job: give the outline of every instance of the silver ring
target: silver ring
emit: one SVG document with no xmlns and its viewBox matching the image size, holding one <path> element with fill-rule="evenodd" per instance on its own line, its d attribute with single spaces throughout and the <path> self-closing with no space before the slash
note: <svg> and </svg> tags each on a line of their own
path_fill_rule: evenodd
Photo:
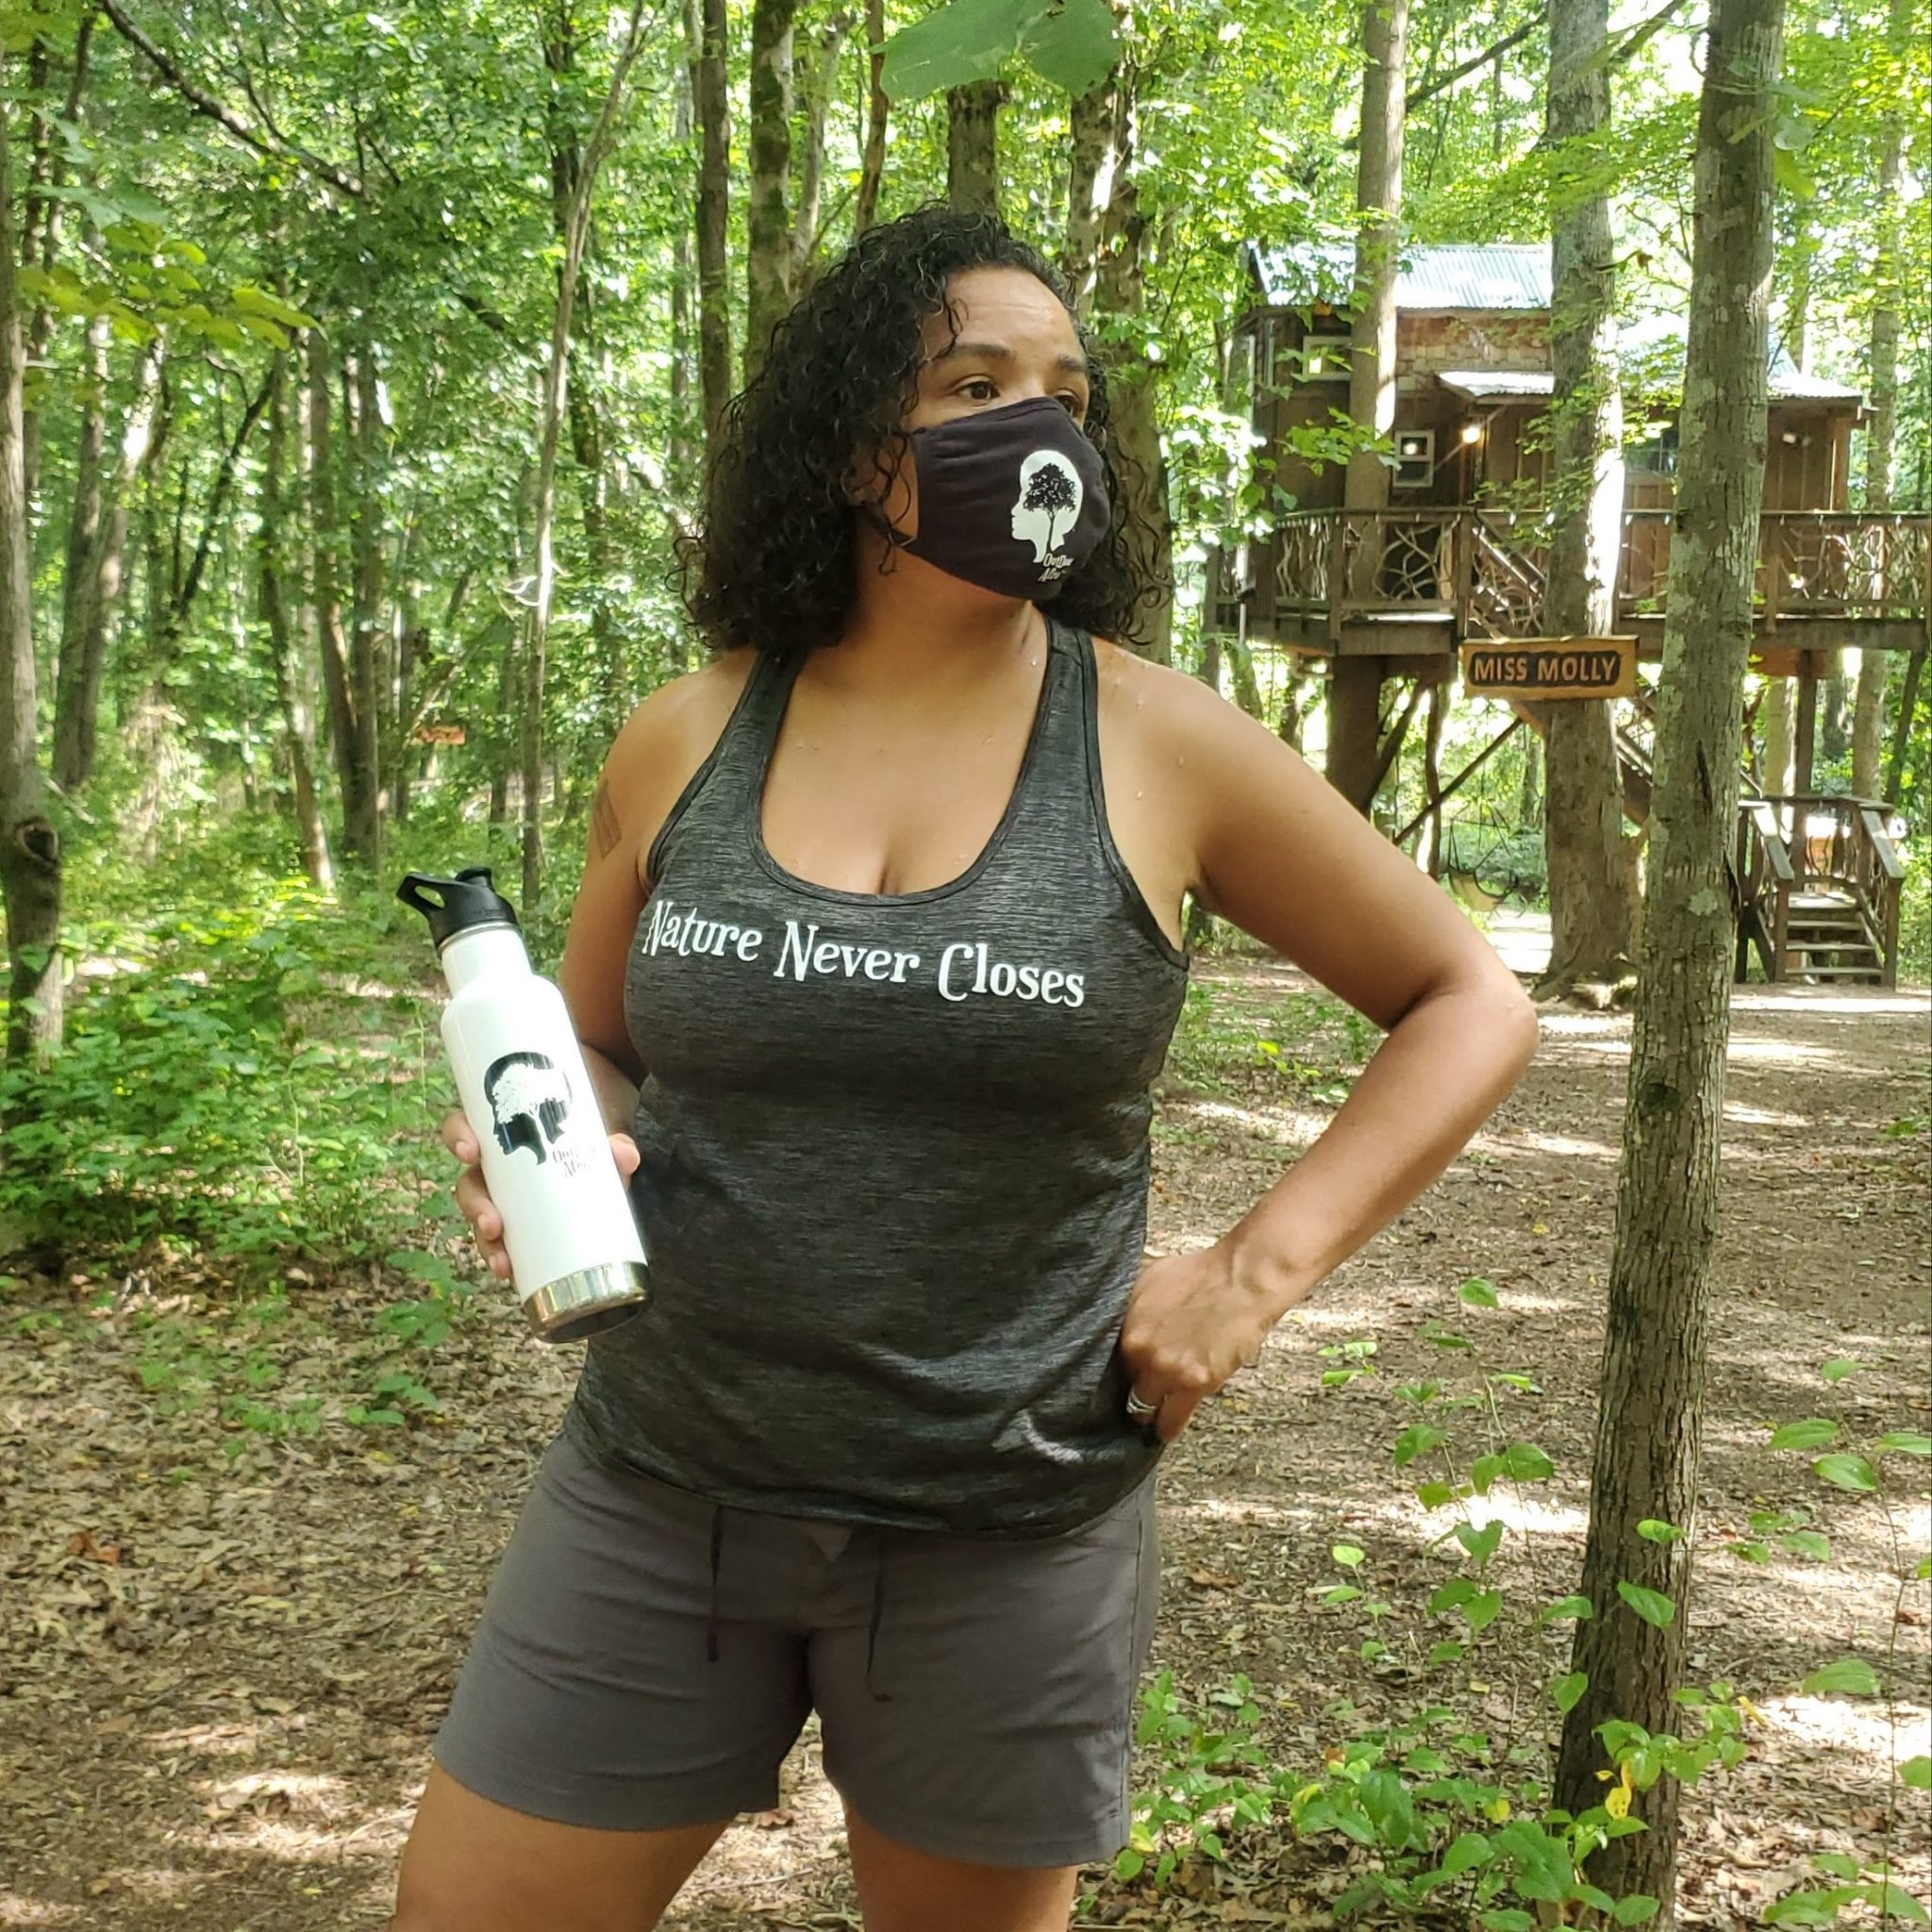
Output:
<svg viewBox="0 0 1932 1932">
<path fill-rule="evenodd" d="M 1125 1409 L 1128 1416 L 1138 1421 L 1151 1418 L 1158 1413 L 1159 1403 L 1149 1404 L 1141 1400 L 1135 1391 L 1130 1391 L 1125 1403 Z"/>
</svg>

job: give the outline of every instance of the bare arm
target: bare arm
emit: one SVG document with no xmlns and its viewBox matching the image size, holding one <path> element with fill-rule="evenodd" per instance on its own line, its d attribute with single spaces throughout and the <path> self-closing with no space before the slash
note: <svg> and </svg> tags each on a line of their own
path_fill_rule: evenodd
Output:
<svg viewBox="0 0 1932 1932">
<path fill-rule="evenodd" d="M 1440 1174 L 1518 1081 L 1537 1044 L 1535 1009 L 1493 951 L 1436 886 L 1370 825 L 1289 747 L 1192 680 L 1149 670 L 1160 679 L 1159 704 L 1149 704 L 1166 768 L 1198 774 L 1181 806 L 1192 887 L 1203 903 L 1298 964 L 1388 1034 L 1325 1132 L 1209 1253 L 1150 1263 L 1121 1341 L 1143 1400 L 1161 1401 L 1160 1432 L 1176 1434 L 1199 1402 L 1257 1351 L 1269 1327 L 1417 1197 Z"/>
</svg>

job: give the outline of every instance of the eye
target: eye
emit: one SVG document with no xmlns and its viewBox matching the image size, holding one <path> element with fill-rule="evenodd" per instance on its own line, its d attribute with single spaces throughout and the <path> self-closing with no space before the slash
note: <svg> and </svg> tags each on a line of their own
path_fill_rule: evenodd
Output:
<svg viewBox="0 0 1932 1932">
<path fill-rule="evenodd" d="M 997 388 L 991 378 L 982 375 L 968 378 L 958 386 L 958 393 L 976 402 L 990 402 L 996 399 L 998 392 Z"/>
<path fill-rule="evenodd" d="M 1062 392 L 1056 398 L 1077 422 L 1084 423 L 1088 407 L 1088 400 L 1085 396 L 1073 392 Z"/>
</svg>

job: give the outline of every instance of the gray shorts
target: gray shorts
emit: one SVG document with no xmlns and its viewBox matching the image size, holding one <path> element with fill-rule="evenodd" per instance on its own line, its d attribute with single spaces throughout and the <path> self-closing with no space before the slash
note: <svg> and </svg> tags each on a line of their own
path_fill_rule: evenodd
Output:
<svg viewBox="0 0 1932 1932">
<path fill-rule="evenodd" d="M 1010 1868 L 1063 1866 L 1110 1857 L 1128 1837 L 1128 1769 L 1138 1685 L 1150 1644 L 1159 1582 L 1153 1480 L 1072 1533 L 1021 1541 L 874 1529 L 720 1508 L 677 1488 L 592 1463 L 565 1437 L 548 1450 L 493 1584 L 434 1755 L 446 1772 L 471 1791 L 522 1812 L 587 1827 L 662 1830 L 776 1806 L 778 1768 L 813 1708 L 821 1715 L 825 1774 L 851 1807 L 878 1831 L 939 1857 Z"/>
</svg>

